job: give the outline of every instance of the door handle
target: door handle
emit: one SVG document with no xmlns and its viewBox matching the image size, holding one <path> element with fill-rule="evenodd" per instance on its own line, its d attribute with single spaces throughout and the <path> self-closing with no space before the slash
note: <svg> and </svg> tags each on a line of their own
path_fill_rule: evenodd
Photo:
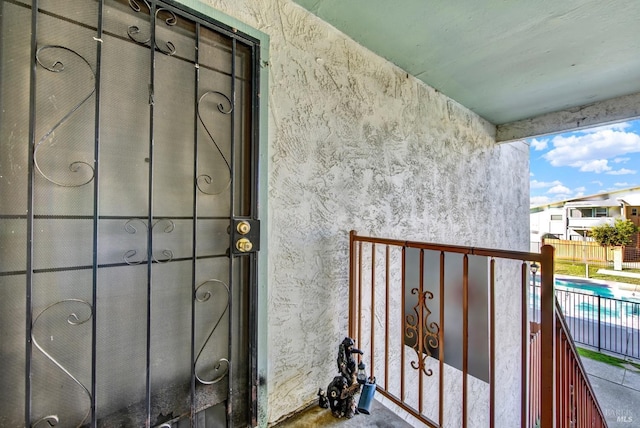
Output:
<svg viewBox="0 0 640 428">
<path fill-rule="evenodd" d="M 241 238 L 236 242 L 236 246 L 237 250 L 244 253 L 244 252 L 248 252 L 252 250 L 253 246 L 252 242 L 249 239 L 245 238 Z"/>
</svg>

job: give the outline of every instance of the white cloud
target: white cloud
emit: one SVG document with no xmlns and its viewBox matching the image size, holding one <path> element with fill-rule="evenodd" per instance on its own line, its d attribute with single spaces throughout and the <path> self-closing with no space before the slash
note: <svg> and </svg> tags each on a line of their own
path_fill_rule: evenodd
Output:
<svg viewBox="0 0 640 428">
<path fill-rule="evenodd" d="M 557 185 L 552 187 L 547 191 L 547 193 L 558 194 L 564 194 L 568 195 L 572 193 L 570 189 L 565 186 L 561 185 Z"/>
<path fill-rule="evenodd" d="M 530 181 L 530 188 L 535 189 L 551 187 L 561 185 L 563 184 L 560 181 L 556 180 L 552 182 L 543 182 L 535 180 Z"/>
<path fill-rule="evenodd" d="M 580 187 L 579 187 L 573 190 L 576 192 L 581 193 L 586 191 L 586 187 L 582 186 Z"/>
<path fill-rule="evenodd" d="M 619 123 L 617 127 L 609 126 L 603 129 L 597 129 L 581 135 L 558 135 L 551 140 L 553 148 L 542 156 L 553 166 L 570 166 L 578 168 L 582 171 L 597 172 L 605 172 L 612 169 L 608 164 L 608 159 L 624 159 L 621 155 L 640 152 L 640 135 L 630 132 L 625 132 L 618 129 L 624 129 Z"/>
<path fill-rule="evenodd" d="M 620 157 L 613 159 L 613 162 L 616 163 L 624 163 L 628 162 L 631 158 L 627 157 Z"/>
<path fill-rule="evenodd" d="M 534 175 L 534 173 L 532 172 L 530 172 L 530 176 L 533 177 Z"/>
<path fill-rule="evenodd" d="M 596 181 L 591 181 L 592 184 L 596 184 L 600 186 L 601 188 L 604 184 L 604 183 L 600 181 L 594 180 Z"/>
<path fill-rule="evenodd" d="M 632 170 L 623 168 L 619 170 L 607 171 L 606 174 L 613 175 L 630 175 L 635 174 L 638 172 L 636 170 Z"/>
<path fill-rule="evenodd" d="M 534 206 L 547 204 L 547 203 L 551 202 L 551 199 L 547 196 L 535 196 L 530 198 L 530 206 Z"/>
<path fill-rule="evenodd" d="M 619 187 L 628 187 L 632 186 L 628 183 L 624 182 L 618 182 L 614 183 L 614 186 Z"/>
<path fill-rule="evenodd" d="M 534 138 L 530 141 L 531 145 L 536 151 L 540 151 L 546 149 L 548 146 L 549 139 L 539 140 Z"/>
<path fill-rule="evenodd" d="M 608 161 L 605 159 L 597 159 L 599 160 L 594 160 L 586 162 L 581 161 L 573 163 L 569 166 L 579 167 L 581 172 L 592 172 L 599 173 L 609 171 L 612 169 L 608 165 Z"/>
</svg>

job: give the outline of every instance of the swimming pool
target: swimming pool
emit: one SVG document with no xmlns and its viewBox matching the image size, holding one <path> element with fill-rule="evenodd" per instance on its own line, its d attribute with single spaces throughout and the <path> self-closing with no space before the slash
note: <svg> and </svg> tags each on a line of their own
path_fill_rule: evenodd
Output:
<svg viewBox="0 0 640 428">
<path fill-rule="evenodd" d="M 632 319 L 636 322 L 640 323 L 638 319 L 640 312 L 640 294 L 633 290 L 621 289 L 613 283 L 597 282 L 579 278 L 561 277 L 555 279 L 556 298 L 566 316 L 576 317 L 588 319 L 598 319 L 598 311 L 601 319 L 613 324 L 625 324 Z M 540 284 L 537 279 L 532 297 L 530 306 L 533 310 L 533 319 L 538 320 L 540 305 Z"/>
<path fill-rule="evenodd" d="M 578 291 L 587 294 L 592 294 L 603 297 L 612 298 L 617 298 L 616 294 L 609 285 L 591 282 L 586 280 L 574 279 L 570 281 L 565 279 L 555 279 L 555 286 L 560 289 L 566 289 L 569 291 Z"/>
<path fill-rule="evenodd" d="M 596 349 L 611 352 L 622 355 L 626 358 L 640 359 L 640 285 L 637 293 L 631 284 L 629 289 L 626 284 L 619 285 L 615 282 L 593 281 L 586 279 L 562 276 L 555 279 L 555 295 L 570 331 L 575 342 L 587 345 Z M 530 294 L 533 301 L 531 316 L 533 321 L 540 322 L 540 283 L 536 280 L 535 292 Z"/>
<path fill-rule="evenodd" d="M 595 282 L 587 279 L 562 277 L 555 279 L 555 286 L 557 290 L 563 290 L 608 298 L 622 300 L 636 303 L 640 303 L 640 285 L 638 292 L 620 289 L 614 285 L 610 285 L 606 283 Z M 536 282 L 537 294 L 539 294 L 540 281 L 536 277 Z"/>
</svg>

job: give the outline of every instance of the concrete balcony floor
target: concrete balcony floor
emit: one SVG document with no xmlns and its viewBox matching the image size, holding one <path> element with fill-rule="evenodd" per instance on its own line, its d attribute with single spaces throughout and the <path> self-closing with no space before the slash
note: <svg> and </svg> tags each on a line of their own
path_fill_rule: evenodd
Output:
<svg viewBox="0 0 640 428">
<path fill-rule="evenodd" d="M 352 419 L 340 418 L 335 418 L 331 413 L 330 409 L 324 409 L 316 405 L 310 407 L 306 410 L 274 426 L 273 428 L 295 428 L 318 427 L 351 428 L 369 428 L 373 427 L 384 428 L 411 428 L 412 426 L 385 406 L 374 400 L 371 407 L 371 415 L 357 414 Z"/>
</svg>

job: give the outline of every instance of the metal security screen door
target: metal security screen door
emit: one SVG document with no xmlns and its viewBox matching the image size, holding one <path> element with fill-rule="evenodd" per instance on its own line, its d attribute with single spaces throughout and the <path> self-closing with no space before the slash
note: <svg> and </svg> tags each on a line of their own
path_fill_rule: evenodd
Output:
<svg viewBox="0 0 640 428">
<path fill-rule="evenodd" d="M 246 426 L 256 423 L 256 271 L 259 230 L 257 214 L 258 41 L 174 3 L 145 0 L 1 0 L 0 5 L 0 371 L 0 427 L 35 427 Z"/>
</svg>

